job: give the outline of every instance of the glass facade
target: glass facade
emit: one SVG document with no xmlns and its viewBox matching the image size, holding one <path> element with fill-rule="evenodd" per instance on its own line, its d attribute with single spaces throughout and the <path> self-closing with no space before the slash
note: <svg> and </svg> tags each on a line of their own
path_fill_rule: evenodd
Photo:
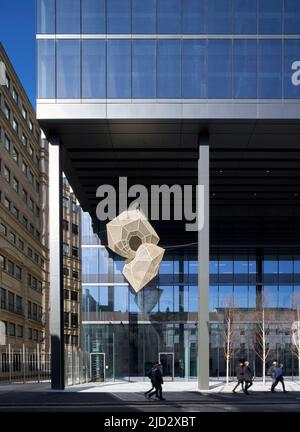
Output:
<svg viewBox="0 0 300 432">
<path fill-rule="evenodd" d="M 39 0 L 37 4 L 38 99 L 45 99 L 258 99 L 296 99 L 300 97 L 300 82 L 295 75 L 298 69 L 300 37 L 300 8 L 298 0 L 143 0 Z M 69 88 L 63 88 L 70 78 L 74 79 L 74 85 L 68 84 Z M 40 73 L 47 68 L 55 73 Z M 68 56 L 63 50 L 69 45 Z M 145 80 L 145 85 L 141 86 L 141 80 Z M 56 39 L 50 39 L 56 33 Z"/>
<path fill-rule="evenodd" d="M 160 356 L 168 355 L 174 357 L 174 378 L 179 379 L 192 380 L 197 377 L 197 332 L 198 310 L 198 262 L 196 258 L 196 250 L 189 248 L 167 250 L 157 278 L 137 294 L 130 287 L 122 275 L 123 260 L 113 258 L 101 243 L 97 234 L 97 222 L 91 223 L 90 216 L 86 213 L 82 214 L 82 243 L 83 321 L 84 349 L 91 353 L 101 352 L 106 354 L 107 379 L 144 379 L 149 366 Z M 224 336 L 224 324 L 223 311 L 230 306 L 236 310 L 235 324 L 239 333 L 235 356 L 232 360 L 233 368 L 239 356 L 244 355 L 250 358 L 257 375 L 261 374 L 260 359 L 254 354 L 252 341 L 255 330 L 256 315 L 263 303 L 267 312 L 273 317 L 268 325 L 272 334 L 271 355 L 284 359 L 288 374 L 296 373 L 297 366 L 289 351 L 290 331 L 287 325 L 285 312 L 292 309 L 293 299 L 300 298 L 300 255 L 292 251 L 283 253 L 279 250 L 244 249 L 238 250 L 212 250 L 210 261 L 210 298 L 209 302 L 210 322 L 210 377 L 225 376 L 225 364 L 223 348 Z"/>
</svg>

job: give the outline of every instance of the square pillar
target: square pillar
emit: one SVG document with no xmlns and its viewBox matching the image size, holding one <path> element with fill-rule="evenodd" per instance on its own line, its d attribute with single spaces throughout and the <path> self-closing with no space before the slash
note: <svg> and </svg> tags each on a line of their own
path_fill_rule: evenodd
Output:
<svg viewBox="0 0 300 432">
<path fill-rule="evenodd" d="M 49 146 L 49 234 L 50 256 L 50 326 L 51 348 L 51 383 L 52 389 L 63 390 L 65 386 L 64 369 L 64 297 L 63 274 L 63 252 L 62 211 L 62 178 L 61 147 L 57 140 L 52 140 Z"/>
<path fill-rule="evenodd" d="M 199 301 L 198 310 L 198 389 L 204 391 L 209 389 L 209 255 L 209 200 L 209 139 L 207 134 L 200 137 L 199 146 L 198 175 L 198 264 L 198 297 Z"/>
</svg>

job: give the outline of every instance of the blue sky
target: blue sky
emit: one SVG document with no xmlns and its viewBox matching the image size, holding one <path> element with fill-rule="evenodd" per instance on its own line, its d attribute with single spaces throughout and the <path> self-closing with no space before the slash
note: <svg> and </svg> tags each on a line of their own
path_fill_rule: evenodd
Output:
<svg viewBox="0 0 300 432">
<path fill-rule="evenodd" d="M 1 5 L 0 39 L 7 53 L 34 107 L 35 107 L 35 96 L 36 92 L 35 73 L 35 0 L 0 0 Z"/>
</svg>

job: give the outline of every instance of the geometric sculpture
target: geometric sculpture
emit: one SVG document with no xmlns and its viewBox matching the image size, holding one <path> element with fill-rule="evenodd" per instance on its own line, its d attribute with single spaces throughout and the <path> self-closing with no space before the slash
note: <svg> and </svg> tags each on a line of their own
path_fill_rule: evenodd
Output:
<svg viewBox="0 0 300 432">
<path fill-rule="evenodd" d="M 160 263 L 163 257 L 164 249 L 158 247 L 159 237 L 143 213 L 137 209 L 124 211 L 117 217 L 107 224 L 107 235 L 109 248 L 121 256 L 127 259 L 123 270 L 123 274 L 137 293 L 140 290 L 151 280 L 155 277 L 158 272 Z"/>
<path fill-rule="evenodd" d="M 159 268 L 161 262 L 164 254 L 164 249 L 156 245 L 152 244 L 142 244 L 137 250 L 135 258 L 124 266 L 123 274 L 136 292 L 140 291 L 143 287 L 157 275 Z"/>
</svg>

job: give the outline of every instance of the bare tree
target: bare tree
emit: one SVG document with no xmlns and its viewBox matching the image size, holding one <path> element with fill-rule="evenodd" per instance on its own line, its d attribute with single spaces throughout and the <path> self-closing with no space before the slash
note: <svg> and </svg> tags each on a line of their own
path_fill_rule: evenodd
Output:
<svg viewBox="0 0 300 432">
<path fill-rule="evenodd" d="M 294 293 L 292 297 L 292 310 L 293 314 L 292 314 L 291 337 L 291 341 L 290 346 L 292 354 L 298 359 L 298 379 L 300 383 L 300 297 L 299 293 Z"/>
<path fill-rule="evenodd" d="M 234 300 L 233 296 L 229 296 L 225 301 L 224 314 L 223 320 L 224 319 L 223 331 L 224 341 L 224 356 L 226 364 L 226 384 L 229 384 L 229 378 L 230 362 L 234 354 L 236 335 L 237 335 L 235 327 L 234 319 L 236 311 L 234 305 Z"/>
<path fill-rule="evenodd" d="M 268 305 L 268 297 L 264 293 L 260 294 L 261 305 L 261 309 L 257 313 L 257 321 L 255 325 L 254 337 L 253 344 L 253 348 L 256 354 L 260 359 L 262 363 L 262 372 L 263 384 L 267 383 L 266 382 L 266 363 L 271 351 L 270 337 L 270 324 L 268 320 L 268 313 L 267 309 Z"/>
</svg>

